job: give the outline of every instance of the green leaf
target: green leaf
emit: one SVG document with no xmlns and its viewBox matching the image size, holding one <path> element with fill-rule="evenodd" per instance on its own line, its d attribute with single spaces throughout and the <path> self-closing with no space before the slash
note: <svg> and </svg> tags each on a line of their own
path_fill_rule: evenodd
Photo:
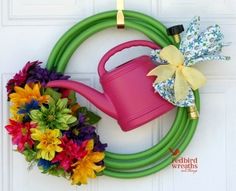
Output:
<svg viewBox="0 0 236 191">
<path fill-rule="evenodd" d="M 81 113 L 84 114 L 86 118 L 86 122 L 92 125 L 98 123 L 100 121 L 101 117 L 90 111 L 85 107 L 81 107 L 77 110 Z"/>
<path fill-rule="evenodd" d="M 26 161 L 30 162 L 34 160 L 35 159 L 36 159 L 37 154 L 34 150 L 30 149 L 27 149 L 23 151 L 23 153 L 25 157 Z"/>
<path fill-rule="evenodd" d="M 68 99 L 70 100 L 70 105 L 73 105 L 77 103 L 76 93 L 74 91 L 70 91 L 70 95 L 69 93 Z"/>
<path fill-rule="evenodd" d="M 79 112 L 85 115 L 86 115 L 88 110 L 87 109 L 86 107 L 80 107 L 78 110 Z"/>
<path fill-rule="evenodd" d="M 98 123 L 101 119 L 101 117 L 90 111 L 87 111 L 87 116 L 85 117 L 87 117 L 86 121 L 90 124 L 93 124 L 91 125 Z"/>
<path fill-rule="evenodd" d="M 61 94 L 60 93 L 56 91 L 51 88 L 46 88 L 46 92 L 45 90 L 44 95 L 49 95 L 56 101 L 60 99 L 61 98 Z"/>
<path fill-rule="evenodd" d="M 46 173 L 50 174 L 54 176 L 61 177 L 65 177 L 66 178 L 70 175 L 65 171 L 63 170 L 65 169 L 58 168 L 55 166 L 53 166 L 46 171 L 43 172 Z"/>
<path fill-rule="evenodd" d="M 100 176 L 104 175 L 103 171 L 96 173 L 96 176 Z"/>
</svg>

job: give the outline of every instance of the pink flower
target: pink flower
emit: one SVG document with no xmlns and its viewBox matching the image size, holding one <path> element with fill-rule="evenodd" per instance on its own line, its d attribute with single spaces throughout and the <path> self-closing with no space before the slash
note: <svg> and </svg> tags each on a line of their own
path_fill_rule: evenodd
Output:
<svg viewBox="0 0 236 191">
<path fill-rule="evenodd" d="M 8 94 L 8 95 L 13 92 L 14 92 L 14 86 L 19 86 L 21 87 L 25 85 L 27 80 L 29 70 L 30 70 L 40 64 L 42 63 L 38 61 L 33 61 L 35 62 L 27 62 L 23 69 L 14 75 L 13 79 L 9 80 L 6 86 Z"/>
<path fill-rule="evenodd" d="M 10 119 L 10 124 L 5 127 L 8 132 L 12 137 L 12 143 L 16 145 L 17 145 L 17 147 L 18 151 L 23 152 L 26 146 L 30 147 L 31 149 L 34 143 L 34 142 L 31 138 L 31 133 L 30 129 L 37 127 L 35 126 L 37 125 L 27 122 L 28 123 L 23 123 L 15 121 Z"/>
<path fill-rule="evenodd" d="M 65 136 L 64 135 L 61 139 L 62 142 L 60 146 L 61 147 L 63 148 L 63 151 L 59 153 L 58 153 L 52 161 L 52 163 L 60 162 L 59 166 L 65 170 L 68 171 L 71 169 L 72 164 L 73 164 L 79 160 L 83 159 L 87 154 L 86 148 L 87 142 L 88 141 L 83 142 L 81 146 L 78 145 L 71 140 L 70 140 Z"/>
</svg>

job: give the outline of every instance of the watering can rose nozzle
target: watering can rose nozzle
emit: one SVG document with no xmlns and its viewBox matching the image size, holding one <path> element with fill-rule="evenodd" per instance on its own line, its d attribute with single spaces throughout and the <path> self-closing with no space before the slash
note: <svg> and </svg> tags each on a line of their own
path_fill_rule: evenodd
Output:
<svg viewBox="0 0 236 191">
<path fill-rule="evenodd" d="M 176 25 L 174 26 L 173 26 L 167 29 L 167 34 L 174 37 L 174 39 L 176 43 L 180 43 L 180 32 L 181 34 L 184 30 L 184 29 L 183 25 Z"/>
</svg>

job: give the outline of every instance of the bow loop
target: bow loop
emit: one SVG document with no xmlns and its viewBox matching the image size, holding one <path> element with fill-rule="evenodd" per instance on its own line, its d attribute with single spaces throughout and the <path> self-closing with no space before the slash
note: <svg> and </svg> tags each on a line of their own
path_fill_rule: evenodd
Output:
<svg viewBox="0 0 236 191">
<path fill-rule="evenodd" d="M 204 75 L 198 70 L 194 68 L 190 67 L 185 67 L 182 69 L 182 73 L 189 84 L 193 90 L 196 90 L 203 86 L 206 82 L 206 79 Z"/>
<path fill-rule="evenodd" d="M 184 61 L 184 57 L 182 53 L 174 46 L 172 45 L 170 45 L 164 48 L 160 51 L 160 57 L 161 59 L 166 61 L 171 65 L 177 66 L 182 65 Z"/>
</svg>

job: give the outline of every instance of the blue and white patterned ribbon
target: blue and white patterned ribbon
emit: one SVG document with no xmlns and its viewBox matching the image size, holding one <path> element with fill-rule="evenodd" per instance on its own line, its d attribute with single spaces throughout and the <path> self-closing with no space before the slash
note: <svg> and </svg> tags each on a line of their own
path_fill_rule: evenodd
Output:
<svg viewBox="0 0 236 191">
<path fill-rule="evenodd" d="M 224 37 L 220 29 L 219 25 L 210 26 L 204 31 L 200 33 L 200 17 L 194 17 L 191 22 L 189 26 L 184 34 L 180 43 L 179 49 L 184 56 L 184 66 L 191 66 L 201 62 L 213 60 L 229 60 L 231 57 L 220 55 L 224 46 L 225 46 L 222 41 Z M 193 91 L 189 86 L 188 94 L 185 99 L 179 100 L 181 101 L 176 101 L 175 97 L 174 88 L 175 76 L 174 76 L 164 81 L 159 83 L 153 84 L 155 91 L 161 95 L 165 99 L 175 105 L 179 107 L 186 107 L 193 106 L 195 102 L 194 93 L 193 95 Z M 158 63 L 165 64 L 167 63 L 160 58 L 160 50 L 152 50 L 151 55 L 152 59 Z"/>
</svg>

